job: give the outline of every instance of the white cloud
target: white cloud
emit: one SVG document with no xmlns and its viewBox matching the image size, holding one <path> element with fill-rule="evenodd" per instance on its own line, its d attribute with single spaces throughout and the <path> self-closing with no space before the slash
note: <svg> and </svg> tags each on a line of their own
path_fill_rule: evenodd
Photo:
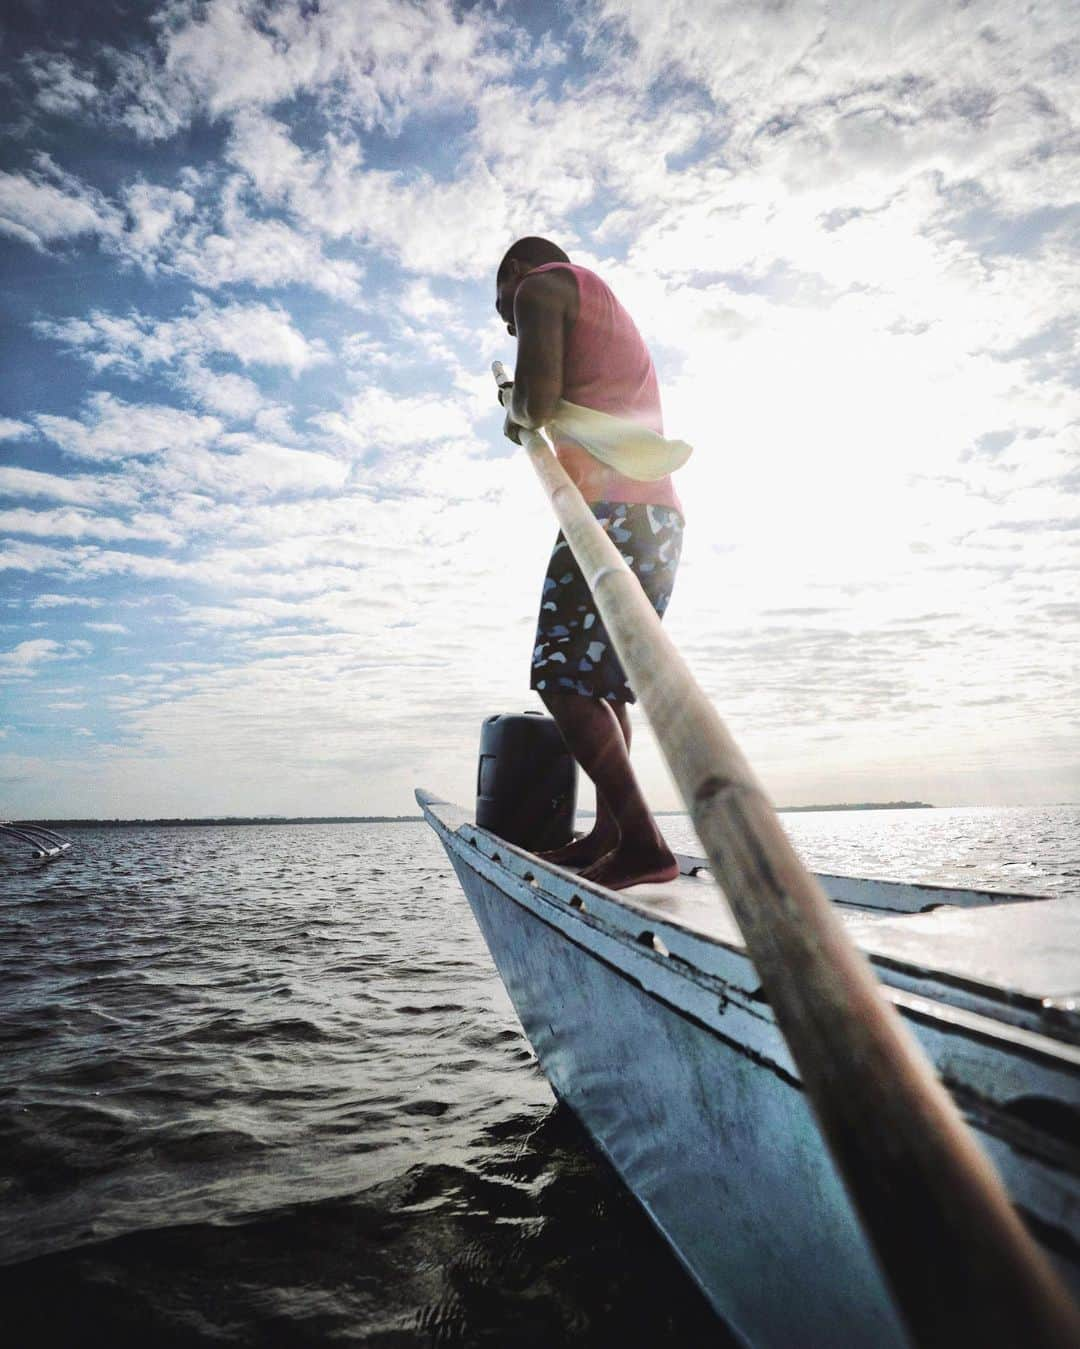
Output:
<svg viewBox="0 0 1080 1349">
<path fill-rule="evenodd" d="M 17 508 L 0 512 L 0 530 L 13 534 L 25 534 L 42 537 L 97 538 L 108 540 L 141 539 L 167 543 L 179 543 L 179 535 L 161 516 L 135 515 L 130 523 L 80 510 L 67 508 L 44 511 Z"/>
<path fill-rule="evenodd" d="M 470 154 L 459 178 L 440 182 L 429 174 L 365 168 L 359 142 L 328 137 L 321 149 L 305 156 L 289 139 L 285 127 L 267 120 L 249 118 L 230 144 L 230 158 L 275 200 L 284 201 L 295 218 L 333 240 L 352 239 L 400 259 L 408 270 L 451 276 L 466 276 L 489 270 L 512 235 L 513 208 L 507 188 L 493 175 L 485 163 Z"/>
<path fill-rule="evenodd" d="M 624 27 L 636 40 L 619 73 L 628 83 L 645 84 L 674 70 L 703 84 L 723 114 L 723 179 L 717 182 L 712 201 L 722 217 L 746 200 L 747 188 L 765 188 L 776 201 L 786 195 L 820 200 L 831 209 L 877 210 L 903 184 L 933 173 L 942 188 L 957 186 L 973 206 L 1002 205 L 1020 214 L 1045 203 L 1076 200 L 1066 181 L 1075 178 L 1073 131 L 1076 61 L 1065 54 L 1080 28 L 1074 6 L 1047 4 L 1036 19 L 1000 1 L 958 11 L 945 7 L 913 9 L 898 23 L 893 10 L 882 4 L 804 5 L 795 12 L 772 10 L 754 14 L 752 43 L 729 40 L 747 16 L 740 4 L 684 0 L 657 8 L 638 0 L 601 5 L 601 19 Z"/>
<path fill-rule="evenodd" d="M 43 414 L 36 417 L 38 428 L 67 454 L 90 460 L 111 461 L 201 448 L 218 439 L 222 429 L 220 420 L 161 405 L 128 405 L 107 392 L 90 396 L 86 420 Z"/>
<path fill-rule="evenodd" d="M 397 358 L 386 343 L 372 337 L 370 333 L 359 331 L 348 335 L 341 344 L 339 358 L 346 366 L 354 369 L 366 367 L 381 369 L 392 365 Z"/>
<path fill-rule="evenodd" d="M 222 438 L 223 454 L 195 444 L 178 449 L 154 469 L 151 480 L 155 494 L 168 495 L 177 492 L 204 491 L 218 499 L 238 496 L 256 499 L 282 493 L 315 493 L 340 489 L 348 478 L 349 466 L 345 461 L 313 450 L 303 450 L 281 445 L 254 435 L 234 434 Z M 207 519 L 207 500 L 193 500 L 191 524 L 197 527 L 200 517 Z M 185 509 L 179 502 L 178 511 Z"/>
<path fill-rule="evenodd" d="M 0 230 L 42 251 L 48 243 L 90 234 L 108 238 L 116 237 L 121 227 L 118 214 L 101 193 L 62 171 L 44 154 L 37 159 L 37 168 L 29 173 L 0 172 Z"/>
<path fill-rule="evenodd" d="M 241 180 L 203 182 L 197 174 L 182 175 L 188 187 L 180 190 L 138 182 L 124 190 L 124 210 L 89 185 L 59 169 L 46 155 L 39 155 L 35 171 L 18 174 L 0 171 L 0 230 L 42 252 L 50 244 L 87 235 L 96 236 L 107 250 L 153 275 L 160 270 L 185 276 L 209 290 L 242 283 L 264 288 L 293 284 L 311 287 L 339 301 L 352 304 L 358 301 L 363 270 L 353 259 L 327 256 L 317 236 L 308 227 L 251 215 L 241 199 Z M 202 188 L 203 205 L 200 209 L 193 191 Z"/>
<path fill-rule="evenodd" d="M 134 484 L 115 474 L 75 474 L 67 476 L 12 466 L 0 467 L 0 493 L 20 497 L 41 497 L 86 507 L 105 504 L 128 505 L 136 502 L 138 491 Z"/>
<path fill-rule="evenodd" d="M 123 241 L 125 250 L 140 261 L 147 270 L 153 271 L 158 257 L 168 245 L 175 230 L 196 211 L 196 200 L 188 190 L 170 188 L 139 180 L 124 189 L 123 198 L 127 213 L 127 227 Z"/>
<path fill-rule="evenodd" d="M 250 606 L 238 605 L 234 607 L 218 606 L 192 606 L 180 616 L 181 621 L 201 628 L 247 629 L 271 625 L 273 621 L 270 615 L 255 610 Z"/>
<path fill-rule="evenodd" d="M 102 622 L 84 621 L 83 626 L 89 630 L 101 633 L 114 634 L 128 634 L 131 630 L 121 623 L 115 622 Z"/>
<path fill-rule="evenodd" d="M 308 340 L 294 325 L 290 317 L 279 305 L 234 303 L 217 306 L 205 296 L 197 296 L 186 312 L 173 319 L 156 319 L 134 311 L 123 317 L 93 309 L 86 318 L 36 322 L 36 331 L 81 351 L 97 370 L 116 369 L 133 372 L 192 359 L 227 356 L 246 366 L 284 367 L 295 375 L 329 358 L 324 343 Z"/>
<path fill-rule="evenodd" d="M 30 424 L 16 419 L 0 416 L 0 440 L 26 439 L 34 436 L 34 429 Z"/>
<path fill-rule="evenodd" d="M 32 572 L 61 570 L 65 568 L 69 560 L 68 555 L 64 550 L 19 540 L 0 540 L 0 571 L 11 570 Z"/>
<path fill-rule="evenodd" d="M 295 375 L 330 358 L 323 342 L 309 340 L 294 326 L 289 315 L 279 305 L 255 304 L 233 304 L 216 307 L 198 298 L 191 318 L 178 320 L 173 325 L 174 337 L 189 350 L 223 353 L 235 358 L 245 365 L 282 366 Z"/>
<path fill-rule="evenodd" d="M 98 598 L 77 596 L 45 592 L 36 595 L 30 602 L 32 608 L 54 608 L 68 606 L 79 606 L 93 608 L 101 608 L 104 602 Z"/>
<path fill-rule="evenodd" d="M 45 112 L 59 114 L 73 114 L 98 97 L 98 88 L 85 72 L 79 72 L 67 56 L 37 51 L 23 60 L 31 78 L 37 87 L 36 104 Z"/>
<path fill-rule="evenodd" d="M 459 312 L 449 300 L 434 293 L 428 279 L 418 279 L 408 284 L 398 299 L 396 307 L 399 313 L 422 325 L 437 324 L 443 327 L 461 328 Z"/>
<path fill-rule="evenodd" d="M 252 217 L 240 199 L 240 182 L 229 182 L 222 195 L 219 220 L 202 217 L 179 232 L 164 256 L 164 265 L 211 289 L 243 283 L 265 288 L 292 284 L 310 286 L 336 300 L 352 303 L 359 298 L 362 268 L 351 259 L 326 257 L 319 241 L 308 229 L 295 227 L 279 219 Z"/>
<path fill-rule="evenodd" d="M 198 111 L 214 119 L 251 107 L 271 106 L 305 92 L 317 93 L 334 115 L 365 125 L 396 128 L 407 111 L 457 103 L 473 94 L 479 83 L 506 68 L 506 61 L 484 49 L 491 22 L 480 14 L 458 12 L 445 0 L 402 9 L 394 0 L 368 0 L 361 8 L 345 0 L 327 0 L 312 10 L 281 3 L 262 6 L 257 16 L 238 0 L 213 0 L 207 5 L 175 4 L 163 25 L 157 52 L 128 56 L 121 64 L 121 86 L 128 99 L 123 116 L 138 133 L 151 138 L 169 134 Z"/>
<path fill-rule="evenodd" d="M 362 451 L 381 448 L 401 448 L 438 442 L 471 435 L 471 421 L 458 403 L 432 395 L 396 395 L 376 386 L 371 386 L 347 400 L 341 412 L 318 414 L 313 420 L 327 432 Z"/>
<path fill-rule="evenodd" d="M 252 379 L 230 372 L 214 372 L 191 360 L 183 364 L 180 374 L 180 381 L 194 401 L 201 406 L 230 420 L 252 420 L 265 406 L 264 399 L 258 385 Z"/>
<path fill-rule="evenodd" d="M 11 220 L 31 243 L 97 235 L 118 266 L 141 266 L 139 312 L 85 312 L 41 330 L 79 351 L 101 376 L 163 379 L 175 388 L 177 408 L 98 395 L 80 416 L 34 418 L 53 443 L 88 462 L 77 475 L 0 468 L 0 488 L 18 499 L 9 524 L 69 531 L 65 547 L 5 541 L 0 565 L 169 600 L 135 615 L 190 655 L 212 641 L 221 662 L 185 662 L 111 686 L 127 746 L 106 761 L 101 791 L 190 793 L 195 809 L 296 809 L 295 801 L 354 802 L 358 779 L 404 806 L 413 776 L 404 761 L 466 795 L 479 717 L 523 700 L 538 581 L 554 528 L 527 465 L 500 445 L 485 362 L 509 349 L 491 313 L 492 267 L 516 234 L 549 233 L 611 282 L 645 332 L 662 369 L 667 426 L 698 446 L 680 480 L 690 524 L 669 626 L 776 790 L 788 797 L 812 775 L 863 784 L 872 743 L 879 783 L 945 758 L 990 766 L 995 751 L 1051 769 L 1075 743 L 1062 642 L 1075 600 L 1076 368 L 1072 57 L 1052 44 L 1073 22 L 1060 7 L 1026 13 L 1000 4 L 904 11 L 837 5 L 768 10 L 676 0 L 664 8 L 628 1 L 576 16 L 566 42 L 592 37 L 565 88 L 546 74 L 567 55 L 553 39 L 533 43 L 505 11 L 326 3 L 319 8 L 217 0 L 163 10 L 158 48 L 117 57 L 118 91 L 88 102 L 155 136 L 197 119 L 221 120 L 221 155 L 176 172 L 140 158 L 108 202 L 45 163 L 24 178 L 54 194 Z M 171 298 L 183 277 L 209 289 L 302 285 L 361 308 L 365 331 L 341 340 L 332 303 L 302 322 L 278 303 Z M 330 370 L 329 352 L 342 362 L 340 403 L 287 405 L 279 374 Z M 153 548 L 126 546 L 157 519 L 172 533 Z M 309 727 L 326 719 L 339 733 L 312 744 Z M 644 739 L 647 779 L 667 791 Z M 209 763 L 220 804 L 203 798 Z M 251 434 L 229 435 L 227 422 L 249 419 Z M 57 504 L 31 513 L 21 499 Z"/>
<path fill-rule="evenodd" d="M 173 319 L 155 319 L 134 311 L 122 317 L 94 310 L 87 317 L 36 321 L 35 331 L 81 353 L 98 372 L 119 371 L 136 377 L 161 369 L 199 405 L 232 420 L 247 420 L 274 412 L 255 381 L 234 371 L 215 368 L 215 361 L 232 360 L 245 367 L 284 367 L 295 376 L 330 358 L 322 341 L 309 341 L 294 325 L 289 315 L 278 305 L 234 303 L 216 306 L 206 296 L 197 296 L 187 312 Z"/>
<path fill-rule="evenodd" d="M 986 92 L 1012 92 L 1033 75 L 1068 106 L 1072 90 L 1068 40 L 1078 27 L 1075 10 L 1065 2 L 1046 4 L 1038 14 L 1025 15 L 1002 0 L 982 4 L 975 13 L 925 6 L 898 14 L 887 3 L 846 0 L 839 5 L 817 0 L 791 13 L 773 10 L 753 14 L 753 41 L 731 41 L 749 15 L 738 0 L 679 0 L 662 7 L 651 7 L 646 0 L 600 0 L 597 21 L 623 26 L 635 41 L 628 67 L 642 80 L 663 75 L 672 63 L 707 87 L 721 104 L 732 106 L 737 117 L 750 108 L 761 110 L 764 124 L 780 105 L 791 111 L 832 98 L 850 86 L 877 83 L 885 93 L 920 99 L 929 96 L 938 119 L 986 120 L 994 111 Z M 940 80 L 940 91 L 929 84 Z"/>
<path fill-rule="evenodd" d="M 61 642 L 51 639 L 41 638 L 21 642 L 9 650 L 0 652 L 0 675 L 12 678 L 28 678 L 36 674 L 39 667 L 59 661 L 78 659 L 86 655 L 91 649 L 90 643 L 80 640 Z"/>
</svg>

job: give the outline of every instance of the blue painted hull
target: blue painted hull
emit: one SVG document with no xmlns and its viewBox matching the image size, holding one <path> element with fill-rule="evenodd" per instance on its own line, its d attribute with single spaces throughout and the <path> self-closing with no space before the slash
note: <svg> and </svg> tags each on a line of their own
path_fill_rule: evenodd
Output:
<svg viewBox="0 0 1080 1349">
<path fill-rule="evenodd" d="M 558 871 L 472 827 L 454 829 L 456 818 L 421 800 L 444 845 L 541 1066 L 559 1097 L 575 1112 L 725 1321 L 753 1346 L 893 1346 L 908 1343 L 805 1099 L 794 1067 L 745 956 L 728 943 L 704 940 Z M 991 1129 L 982 1140 L 1013 1190 L 1043 1222 L 1075 1217 L 1076 1180 L 1001 1138 Z M 961 1027 L 930 1020 L 917 1031 L 932 1056 L 945 1054 L 974 1080 L 986 1067 L 976 1034 L 983 1019 L 969 1016 Z M 996 1069 L 1042 1073 L 1037 1090 L 1045 1095 L 1059 1066 L 1052 1056 L 1046 1062 Z M 1064 1271 L 1076 1281 L 1076 1266 L 1066 1259 Z"/>
</svg>

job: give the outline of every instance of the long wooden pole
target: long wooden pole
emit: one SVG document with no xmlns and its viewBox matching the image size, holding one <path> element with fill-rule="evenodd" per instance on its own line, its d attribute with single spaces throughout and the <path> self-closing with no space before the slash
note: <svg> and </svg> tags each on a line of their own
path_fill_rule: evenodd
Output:
<svg viewBox="0 0 1080 1349">
<path fill-rule="evenodd" d="M 1080 1344 L 1080 1313 L 1010 1203 L 1004 1186 L 894 1008 L 882 997 L 869 963 L 848 937 L 826 894 L 802 864 L 754 773 L 666 633 L 642 589 L 540 433 L 523 431 L 520 438 L 548 496 L 638 698 L 642 703 L 707 854 L 718 876 L 827 1142 L 914 1343 L 920 1346 L 1021 1346 L 1031 1349 L 1076 1349 Z M 500 362 L 493 369 L 500 386 L 509 380 Z"/>
</svg>

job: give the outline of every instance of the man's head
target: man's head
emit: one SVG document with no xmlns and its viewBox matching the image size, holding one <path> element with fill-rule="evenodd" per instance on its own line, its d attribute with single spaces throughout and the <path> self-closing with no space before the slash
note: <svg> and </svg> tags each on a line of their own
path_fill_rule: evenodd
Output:
<svg viewBox="0 0 1080 1349">
<path fill-rule="evenodd" d="M 497 276 L 496 309 L 507 326 L 511 336 L 516 336 L 513 320 L 514 296 L 523 277 L 536 267 L 552 262 L 570 262 L 568 255 L 554 243 L 541 237 L 528 236 L 518 240 L 508 249 L 499 266 Z"/>
</svg>

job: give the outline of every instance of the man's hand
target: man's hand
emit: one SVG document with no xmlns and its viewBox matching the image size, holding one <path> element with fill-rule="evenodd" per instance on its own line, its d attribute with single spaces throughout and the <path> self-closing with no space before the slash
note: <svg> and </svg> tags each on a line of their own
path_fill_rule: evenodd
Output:
<svg viewBox="0 0 1080 1349">
<path fill-rule="evenodd" d="M 513 420 L 509 410 L 504 421 L 503 434 L 514 443 L 520 445 L 520 425 Z M 506 409 L 510 408 L 513 394 L 513 381 L 507 381 L 499 385 L 498 392 L 498 398 L 501 405 Z"/>
<path fill-rule="evenodd" d="M 505 417 L 503 431 L 504 435 L 517 445 L 521 445 L 520 432 L 522 429 L 517 423 L 513 421 L 509 411 Z"/>
</svg>

